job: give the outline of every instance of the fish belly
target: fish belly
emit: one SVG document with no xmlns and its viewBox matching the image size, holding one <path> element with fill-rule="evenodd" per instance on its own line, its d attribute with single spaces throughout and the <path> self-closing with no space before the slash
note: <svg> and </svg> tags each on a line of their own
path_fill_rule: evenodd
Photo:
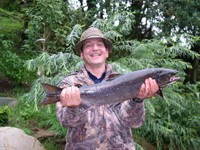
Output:
<svg viewBox="0 0 200 150">
<path fill-rule="evenodd" d="M 110 85 L 113 83 L 104 83 L 107 85 L 101 84 L 97 86 L 81 88 L 80 90 L 81 94 L 82 103 L 88 106 L 93 105 L 114 104 L 112 103 L 122 102 L 129 99 L 136 98 L 138 94 L 141 84 L 136 84 L 126 83 L 127 82 L 115 85 Z"/>
</svg>

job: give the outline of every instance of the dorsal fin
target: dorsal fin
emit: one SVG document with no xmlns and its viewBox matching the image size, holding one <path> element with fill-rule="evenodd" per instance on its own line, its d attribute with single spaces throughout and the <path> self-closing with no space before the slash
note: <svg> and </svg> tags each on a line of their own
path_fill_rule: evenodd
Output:
<svg viewBox="0 0 200 150">
<path fill-rule="evenodd" d="M 113 74 L 109 75 L 109 76 L 107 81 L 111 81 L 122 75 L 123 74 Z"/>
<path fill-rule="evenodd" d="M 83 86 L 82 85 L 77 83 L 77 84 L 74 85 L 79 88 Z"/>
</svg>

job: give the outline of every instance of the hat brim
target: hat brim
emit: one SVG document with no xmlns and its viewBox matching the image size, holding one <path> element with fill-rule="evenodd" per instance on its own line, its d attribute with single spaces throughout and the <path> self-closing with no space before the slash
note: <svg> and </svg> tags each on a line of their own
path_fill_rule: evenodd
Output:
<svg viewBox="0 0 200 150">
<path fill-rule="evenodd" d="M 78 42 L 75 46 L 75 51 L 77 55 L 80 55 L 83 45 L 83 44 L 87 39 L 98 38 L 102 39 L 105 45 L 109 52 L 111 52 L 112 48 L 112 44 L 111 41 L 106 38 L 100 37 L 98 36 L 94 37 L 96 36 L 92 36 L 88 38 Z"/>
</svg>

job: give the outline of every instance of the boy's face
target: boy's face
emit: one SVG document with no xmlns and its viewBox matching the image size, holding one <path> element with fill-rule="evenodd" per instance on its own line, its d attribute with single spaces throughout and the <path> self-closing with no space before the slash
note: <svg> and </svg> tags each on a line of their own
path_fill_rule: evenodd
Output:
<svg viewBox="0 0 200 150">
<path fill-rule="evenodd" d="M 102 39 L 100 38 L 90 38 L 92 39 L 88 39 L 83 43 L 83 47 L 80 55 L 81 59 L 83 59 L 86 65 L 98 66 L 99 65 L 105 65 L 106 61 L 107 57 L 108 59 L 109 53 L 107 48 L 106 48 L 104 43 Z"/>
</svg>

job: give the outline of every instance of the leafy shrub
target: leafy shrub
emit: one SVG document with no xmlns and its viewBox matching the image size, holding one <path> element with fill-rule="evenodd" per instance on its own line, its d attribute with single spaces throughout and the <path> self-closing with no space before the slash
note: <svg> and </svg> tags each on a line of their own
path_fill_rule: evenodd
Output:
<svg viewBox="0 0 200 150">
<path fill-rule="evenodd" d="M 9 51 L 3 51 L 5 52 L 0 52 L 2 57 L 0 61 L 0 68 L 2 73 L 7 77 L 14 82 L 18 84 L 21 84 L 23 80 L 26 73 L 26 70 L 24 66 L 24 61 L 17 56 L 16 54 Z"/>
<path fill-rule="evenodd" d="M 0 106 L 0 126 L 4 126 L 8 124 L 8 106 Z"/>
<path fill-rule="evenodd" d="M 6 77 L 14 83 L 17 84 L 22 84 L 25 80 L 29 78 L 31 72 L 27 70 L 24 64 L 25 61 L 19 57 L 16 53 L 12 52 L 12 51 L 14 44 L 12 41 L 5 39 L 6 38 L 2 35 L 0 35 L 0 47 L 2 48 L 0 52 L 0 68 L 1 76 L 5 76 Z"/>
</svg>

